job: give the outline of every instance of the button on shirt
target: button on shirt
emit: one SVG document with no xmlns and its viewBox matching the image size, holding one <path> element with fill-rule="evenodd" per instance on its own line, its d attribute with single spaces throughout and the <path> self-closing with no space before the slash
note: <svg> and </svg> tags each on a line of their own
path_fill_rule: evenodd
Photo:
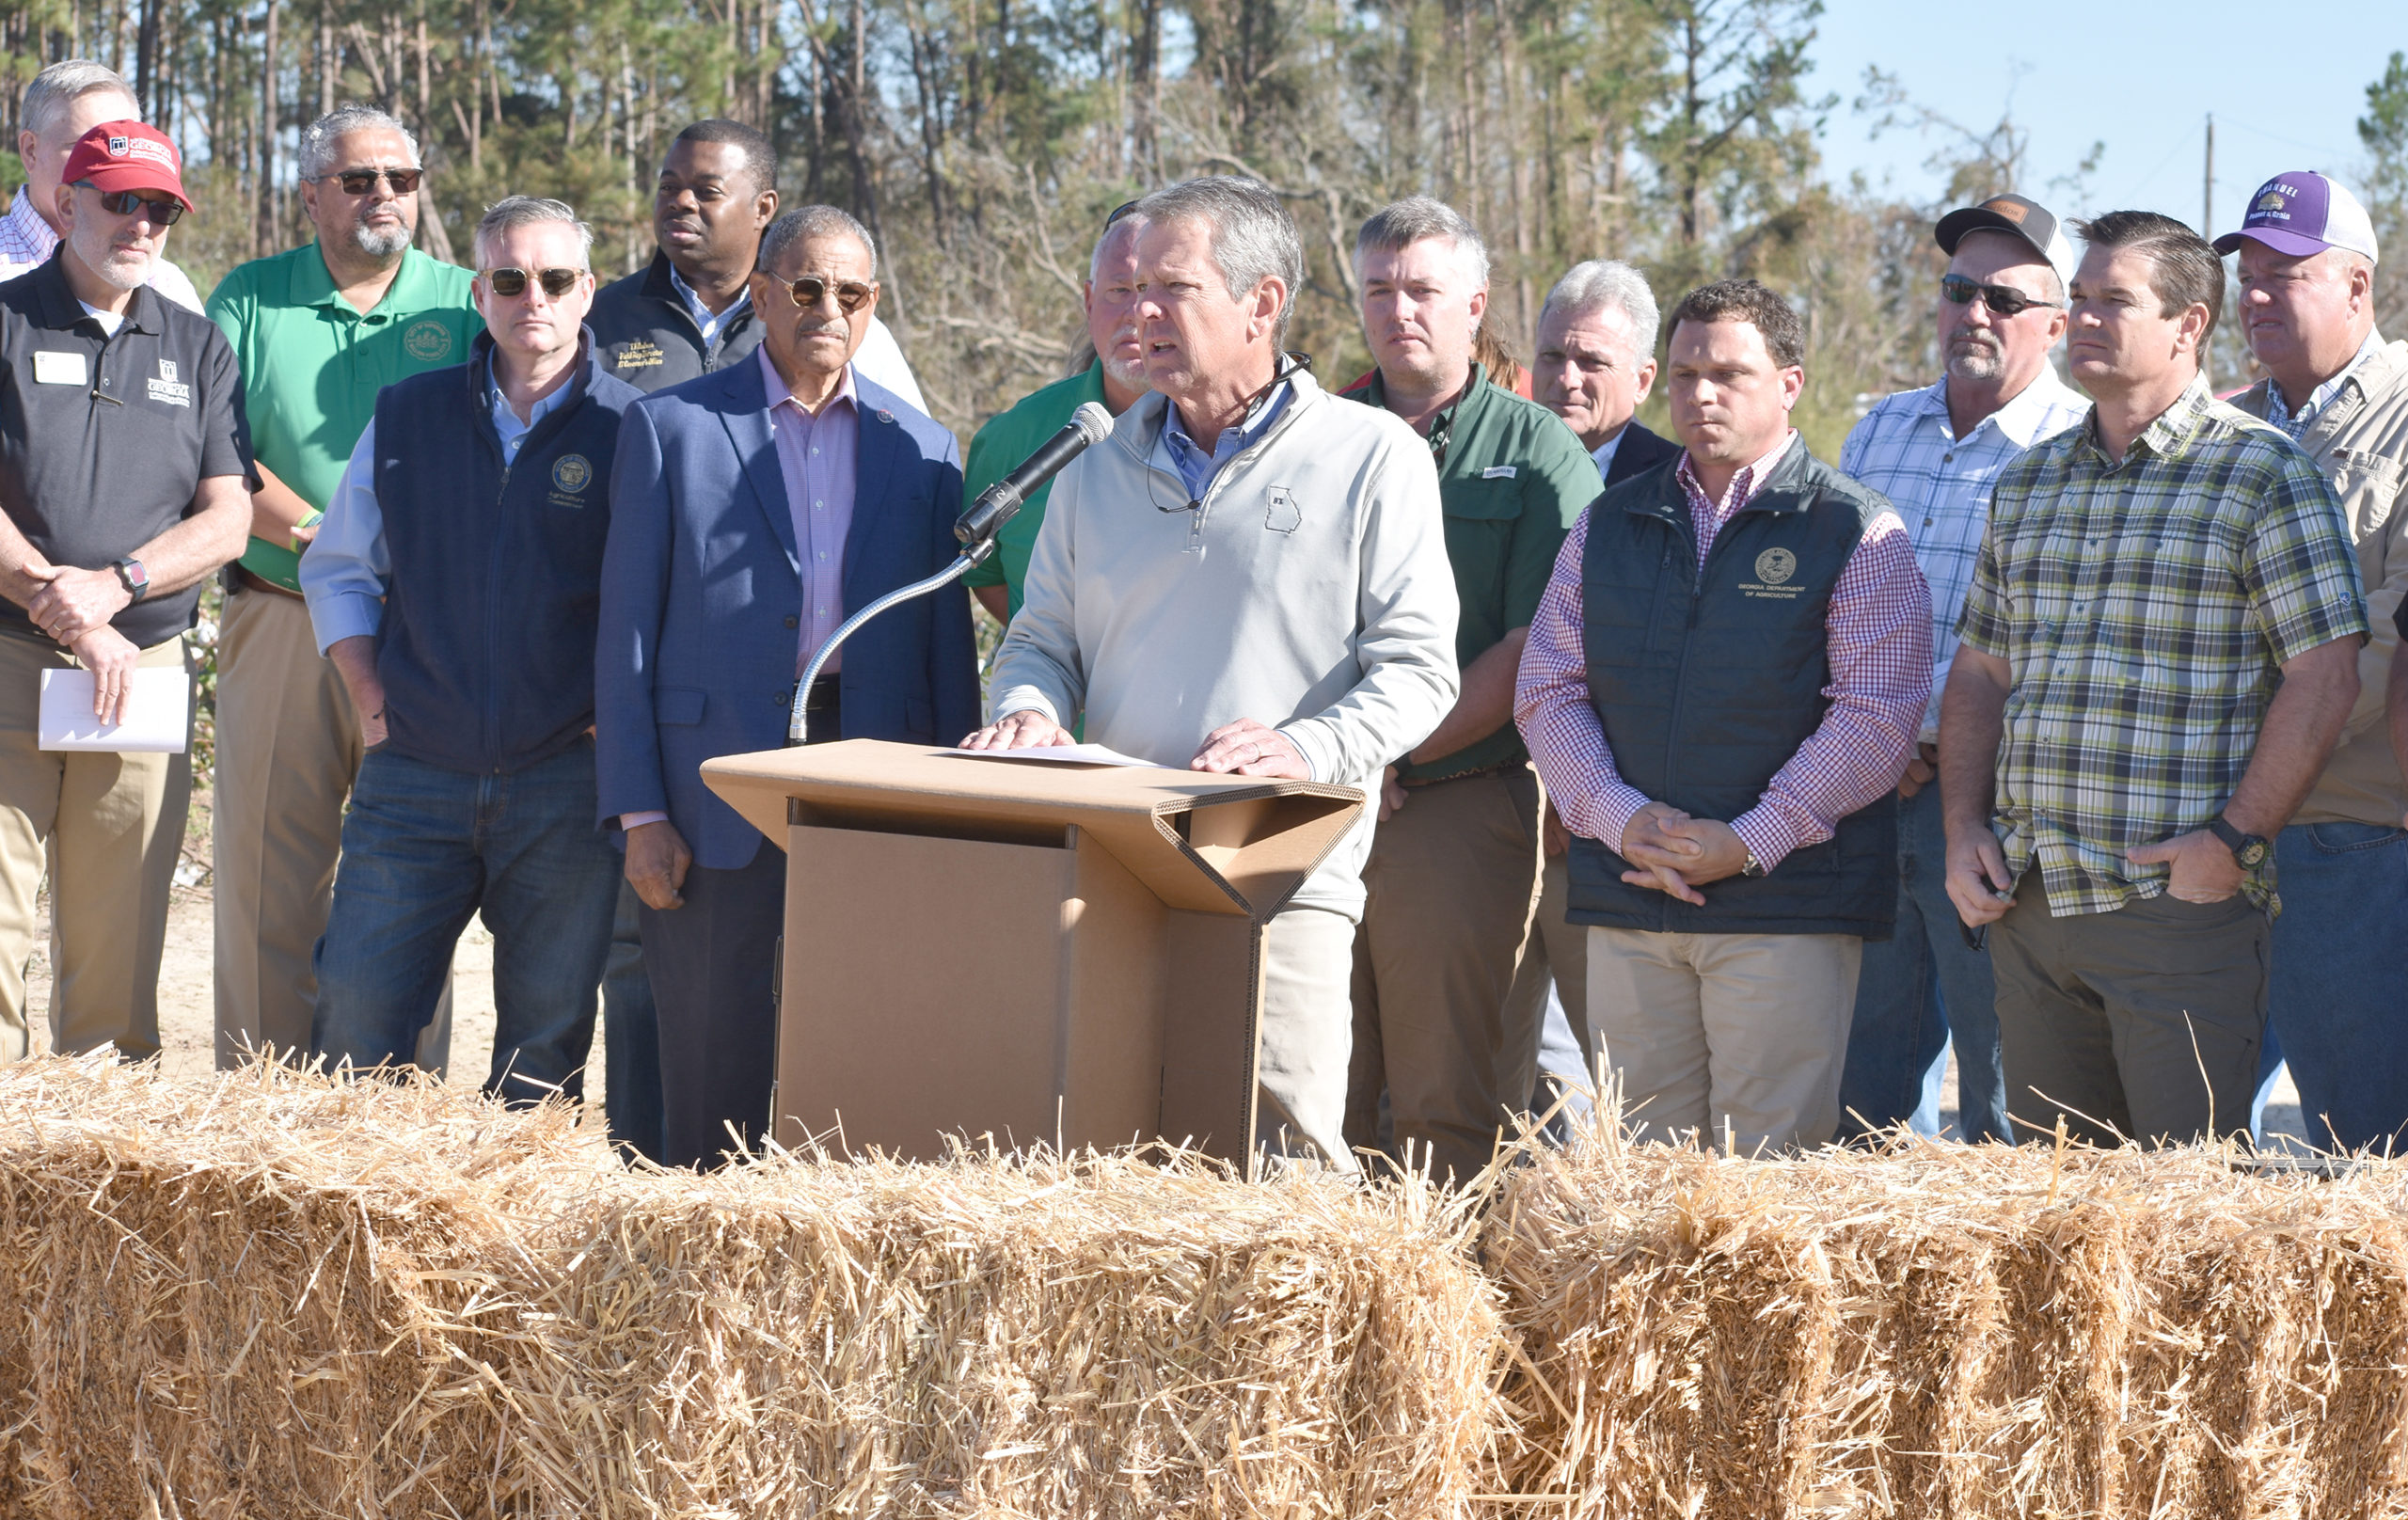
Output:
<svg viewBox="0 0 2408 1520">
<path fill-rule="evenodd" d="M 1769 870 L 1795 849 L 1833 838 L 1838 820 L 1873 802 L 1897 784 L 1925 703 L 1929 672 L 1919 632 L 1928 617 L 1928 599 L 1909 542 L 1893 514 L 1875 517 L 1836 581 L 1826 615 L 1829 708 L 1818 727 L 1772 778 L 1757 806 L 1728 821 L 1758 862 Z M 1569 830 L 1617 849 L 1631 818 L 1652 800 L 1621 778 L 1590 698 L 1582 615 L 1582 566 L 1591 513 L 1585 510 L 1565 542 L 1529 632 L 1517 682 L 1516 719 L 1544 777 L 1579 777 L 1581 784 L 1550 788 Z M 1734 476 L 1720 501 L 1708 499 L 1685 452 L 1675 471 L 1688 505 L 1701 568 L 1719 530 L 1740 512 L 1790 448 L 1803 446 L 1793 430 L 1779 446 Z"/>
<path fill-rule="evenodd" d="M 1959 630 L 1965 645 L 2007 662 L 2014 673 L 1998 766 L 1994 822 L 2011 878 L 2037 864 L 2052 915 L 2110 911 L 2164 891 L 2170 867 L 2131 863 L 2129 850 L 2206 827 L 2227 804 L 2249 764 L 2285 661 L 2325 642 L 2368 632 L 2355 552 L 2333 490 L 2312 460 L 2264 422 L 2213 398 L 2197 380 L 2115 461 L 2104 452 L 2093 420 L 2030 451 L 2001 474 Z M 2272 861 L 2244 876 L 2243 892 L 2259 907 L 2274 907 Z"/>
<path fill-rule="evenodd" d="M 2313 389 L 2305 403 L 2293 411 L 2278 382 L 2270 377 L 2267 383 L 2266 407 L 2267 419 L 2295 441 L 2300 441 L 2313 422 L 2368 359 L 2385 346 L 2379 332 L 2371 329 L 2358 351 L 2341 371 Z"/>
<path fill-rule="evenodd" d="M 769 404 L 770 423 L 793 527 L 802 586 L 802 618 L 796 667 L 798 676 L 845 619 L 842 575 L 845 546 L 854 508 L 859 415 L 852 366 L 845 368 L 836 390 L 816 416 L 796 400 L 764 348 L 756 351 Z M 823 676 L 841 669 L 841 650 L 823 669 Z"/>
<path fill-rule="evenodd" d="M 1897 509 L 1930 592 L 1933 630 L 1933 690 L 1922 721 L 1920 737 L 1927 743 L 1936 738 L 1943 685 L 1957 646 L 1956 628 L 1988 523 L 1992 487 L 1999 473 L 2031 446 L 2077 426 L 2088 413 L 2089 402 L 2044 367 L 2037 378 L 1958 440 L 1952 435 L 1945 382 L 1884 398 L 1850 431 L 1840 455 L 1841 471 L 1889 499 Z"/>
<path fill-rule="evenodd" d="M 381 625 L 384 600 L 391 571 L 381 506 L 375 494 L 376 439 L 372 415 L 364 428 L 309 549 L 308 578 L 302 585 L 321 654 L 343 638 L 375 634 Z M 523 443 L 537 423 L 566 401 L 576 388 L 573 376 L 532 405 L 528 420 L 520 421 L 488 366 L 486 393 L 505 467 L 513 465 Z"/>
<path fill-rule="evenodd" d="M 25 186 L 20 184 L 6 216 L 0 216 L 0 282 L 15 278 L 49 261 L 61 238 L 35 210 Z M 201 299 L 187 276 L 177 266 L 164 258 L 154 258 L 147 286 L 190 311 L 202 311 Z"/>
<path fill-rule="evenodd" d="M 672 264 L 669 269 L 669 278 L 674 292 L 695 323 L 706 345 L 716 341 L 721 327 L 747 310 L 751 304 L 748 285 L 739 289 L 737 296 L 720 312 L 712 312 L 698 293 L 686 282 Z"/>
</svg>

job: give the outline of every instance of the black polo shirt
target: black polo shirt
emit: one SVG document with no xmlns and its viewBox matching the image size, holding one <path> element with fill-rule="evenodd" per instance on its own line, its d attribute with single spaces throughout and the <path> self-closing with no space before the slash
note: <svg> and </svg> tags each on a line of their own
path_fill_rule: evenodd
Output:
<svg viewBox="0 0 2408 1520">
<path fill-rule="evenodd" d="M 0 509 L 42 557 L 55 564 L 97 570 L 128 556 L 193 513 L 199 482 L 207 477 L 253 475 L 242 383 L 234 353 L 214 322 L 138 287 L 114 337 L 83 309 L 65 277 L 64 244 L 49 261 L 0 287 Z M 131 604 L 111 621 L 138 648 L 160 644 L 194 625 L 199 594 L 198 584 Z M 41 639 L 20 606 L 0 598 L 0 633 Z"/>
<path fill-rule="evenodd" d="M 705 343 L 700 327 L 670 281 L 671 265 L 666 254 L 657 252 L 650 265 L 598 290 L 587 318 L 595 339 L 604 372 L 648 393 L 722 369 L 749 356 L 761 341 L 762 325 L 749 301 L 740 311 L 724 315 L 714 340 Z"/>
</svg>

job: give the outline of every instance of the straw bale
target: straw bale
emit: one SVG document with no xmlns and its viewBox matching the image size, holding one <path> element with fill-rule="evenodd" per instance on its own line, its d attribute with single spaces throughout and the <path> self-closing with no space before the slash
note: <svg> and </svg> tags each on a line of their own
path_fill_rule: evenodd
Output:
<svg viewBox="0 0 2408 1520">
<path fill-rule="evenodd" d="M 1495 1296 L 1462 1251 L 1463 1225 L 1420 1190 L 1374 1196 L 1323 1179 L 1245 1186 L 1192 1159 L 1158 1165 L 1124 1156 L 1008 1160 L 966 1154 L 943 1166 L 785 1158 L 706 1180 L 634 1179 L 610 1191 L 554 1249 L 567 1262 L 545 1307 L 555 1383 L 525 1394 L 544 1478 L 563 1512 L 607 1515 L 1087 1516 L 1456 1516 L 1491 1471 L 1500 1338 Z"/>
<path fill-rule="evenodd" d="M 1543 1154 L 1505 1179 L 1482 1245 L 1504 1287 L 1521 1370 L 1505 1389 L 1521 1424 L 1505 1454 L 1507 1482 L 1536 1513 L 1611 1517 L 1962 1516 L 2388 1516 L 2408 1513 L 2408 1164 L 2373 1163 L 2338 1180 L 2244 1175 L 2225 1151 L 2091 1152 L 1901 1142 L 1876 1157 L 1851 1151 L 1752 1161 L 1593 1140 L 1571 1155 Z"/>
</svg>

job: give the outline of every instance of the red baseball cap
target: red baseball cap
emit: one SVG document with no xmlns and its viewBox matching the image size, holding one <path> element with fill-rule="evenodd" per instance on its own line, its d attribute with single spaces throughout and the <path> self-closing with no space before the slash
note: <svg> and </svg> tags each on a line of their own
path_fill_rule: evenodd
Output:
<svg viewBox="0 0 2408 1520">
<path fill-rule="evenodd" d="M 88 182 L 103 192 L 135 191 L 163 191 L 171 195 L 189 211 L 196 210 L 181 184 L 180 157 L 172 141 L 160 131 L 135 119 L 103 122 L 79 138 L 71 151 L 60 178 L 64 183 Z"/>
</svg>

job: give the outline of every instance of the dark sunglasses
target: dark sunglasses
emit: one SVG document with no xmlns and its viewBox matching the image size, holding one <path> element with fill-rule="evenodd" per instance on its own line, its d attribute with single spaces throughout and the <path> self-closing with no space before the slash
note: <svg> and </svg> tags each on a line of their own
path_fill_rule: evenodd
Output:
<svg viewBox="0 0 2408 1520">
<path fill-rule="evenodd" d="M 515 267 L 502 267 L 483 271 L 482 275 L 494 293 L 504 298 L 516 298 L 526 292 L 531 276 L 538 281 L 547 297 L 556 300 L 570 293 L 584 272 L 563 267 L 551 267 L 533 272 Z"/>
<path fill-rule="evenodd" d="M 840 310 L 848 314 L 857 312 L 875 296 L 878 289 L 876 282 L 864 283 L 857 281 L 831 282 L 816 277 L 806 277 L 791 281 L 777 281 L 786 289 L 797 305 L 805 309 L 816 309 L 824 296 L 832 292 Z"/>
<path fill-rule="evenodd" d="M 115 215 L 125 216 L 140 212 L 153 226 L 164 227 L 172 225 L 180 219 L 185 209 L 181 202 L 173 199 L 151 199 L 135 191 L 101 192 L 87 180 L 76 183 L 95 190 L 103 210 Z"/>
<path fill-rule="evenodd" d="M 336 180 L 345 194 L 354 197 L 363 197 L 372 194 L 380 178 L 389 184 L 397 196 L 413 194 L 420 186 L 424 171 L 420 168 L 358 169 L 320 176 L 321 180 Z"/>
<path fill-rule="evenodd" d="M 1966 277 L 1952 274 L 1941 277 L 1941 286 L 1943 297 L 1953 304 L 1969 307 L 1978 294 L 1994 315 L 2010 319 L 2032 308 L 2062 309 L 2062 304 L 2035 299 L 2008 287 L 1977 282 Z"/>
</svg>

